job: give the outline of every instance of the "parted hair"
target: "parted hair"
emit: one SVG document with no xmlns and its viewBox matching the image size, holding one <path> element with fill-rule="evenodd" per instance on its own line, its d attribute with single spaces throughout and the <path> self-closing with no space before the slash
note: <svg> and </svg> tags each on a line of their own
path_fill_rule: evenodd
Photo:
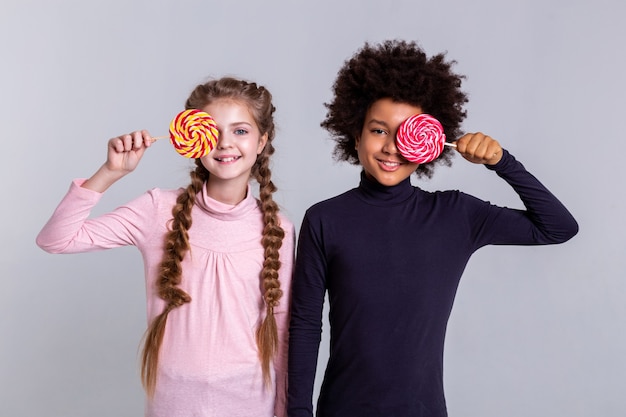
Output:
<svg viewBox="0 0 626 417">
<path fill-rule="evenodd" d="M 383 98 L 389 98 L 396 102 L 419 106 L 422 110 L 438 119 L 443 126 L 447 141 L 457 140 L 461 133 L 460 124 L 467 115 L 463 107 L 468 100 L 467 96 L 461 89 L 461 84 L 464 77 L 453 72 L 452 67 L 457 61 L 446 61 L 444 52 L 430 57 L 415 43 L 399 40 L 388 40 L 376 45 L 367 43 L 343 64 L 332 87 L 334 97 L 330 103 L 325 103 L 327 110 L 326 117 L 320 125 L 328 131 L 335 142 L 334 156 L 336 160 L 340 160 L 359 165 L 358 154 L 355 148 L 356 137 L 360 135 L 367 111 L 374 102 Z M 418 176 L 432 177 L 435 164 L 451 165 L 452 150 L 448 147 L 444 147 L 444 151 L 435 161 L 419 165 L 416 171 Z"/>
<path fill-rule="evenodd" d="M 217 99 L 230 99 L 247 105 L 262 135 L 267 134 L 267 142 L 252 168 L 251 175 L 259 183 L 259 197 L 264 226 L 261 241 L 264 251 L 264 260 L 260 276 L 262 293 L 266 308 L 266 315 L 257 330 L 256 337 L 264 380 L 268 385 L 271 381 L 270 368 L 272 359 L 277 349 L 278 339 L 274 310 L 282 295 L 278 273 L 280 267 L 279 252 L 285 233 L 281 226 L 278 214 L 279 209 L 272 196 L 277 189 L 271 180 L 270 157 L 275 151 L 272 143 L 275 133 L 273 114 L 275 110 L 270 92 L 265 88 L 254 83 L 233 78 L 225 77 L 199 85 L 193 90 L 185 104 L 186 109 L 201 109 Z M 142 356 L 141 378 L 149 397 L 154 394 L 160 350 L 168 315 L 174 309 L 192 301 L 190 296 L 179 287 L 183 273 L 181 263 L 190 248 L 188 231 L 192 225 L 191 210 L 195 203 L 197 195 L 203 188 L 210 175 L 199 159 L 195 159 L 195 169 L 190 172 L 191 182 L 179 195 L 172 210 L 172 218 L 165 239 L 165 248 L 156 285 L 158 294 L 165 302 L 164 311 L 152 321 L 146 332 Z"/>
</svg>

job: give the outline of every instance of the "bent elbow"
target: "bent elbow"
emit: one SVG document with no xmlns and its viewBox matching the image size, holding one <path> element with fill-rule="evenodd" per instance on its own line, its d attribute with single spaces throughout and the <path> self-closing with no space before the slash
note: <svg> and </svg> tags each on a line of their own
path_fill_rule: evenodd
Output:
<svg viewBox="0 0 626 417">
<path fill-rule="evenodd" d="M 63 246 L 48 239 L 46 237 L 42 232 L 36 236 L 35 242 L 38 247 L 48 253 L 53 254 L 58 254 L 63 252 Z"/>
<path fill-rule="evenodd" d="M 569 233 L 566 236 L 564 241 L 567 241 L 574 237 L 574 236 L 578 234 L 579 230 L 579 225 L 577 221 L 572 218 L 571 224 L 569 229 Z"/>
<path fill-rule="evenodd" d="M 547 237 L 552 244 L 557 244 L 564 243 L 568 241 L 574 237 L 579 231 L 579 226 L 576 220 L 572 217 L 569 222 L 563 223 L 561 228 L 557 231 L 552 231 Z"/>
</svg>

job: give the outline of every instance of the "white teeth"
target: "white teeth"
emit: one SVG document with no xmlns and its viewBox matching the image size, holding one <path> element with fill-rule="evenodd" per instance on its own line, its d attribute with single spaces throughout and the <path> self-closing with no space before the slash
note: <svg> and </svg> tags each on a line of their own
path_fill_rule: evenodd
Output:
<svg viewBox="0 0 626 417">
<path fill-rule="evenodd" d="M 385 166 L 394 167 L 398 166 L 401 164 L 397 162 L 381 161 Z"/>
<path fill-rule="evenodd" d="M 237 157 L 228 157 L 226 158 L 218 158 L 219 161 L 224 162 L 231 162 L 237 159 Z"/>
</svg>

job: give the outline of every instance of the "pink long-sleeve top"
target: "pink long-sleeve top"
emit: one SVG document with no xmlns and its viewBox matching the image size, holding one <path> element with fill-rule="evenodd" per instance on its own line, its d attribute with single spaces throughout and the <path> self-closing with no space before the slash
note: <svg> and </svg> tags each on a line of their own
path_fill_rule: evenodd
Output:
<svg viewBox="0 0 626 417">
<path fill-rule="evenodd" d="M 156 390 L 153 398 L 147 400 L 145 413 L 147 417 L 220 416 L 239 417 L 285 416 L 289 306 L 294 247 L 294 226 L 285 216 L 280 216 L 281 225 L 286 232 L 280 252 L 281 267 L 279 274 L 283 296 L 275 310 L 279 336 L 279 348 L 272 371 L 272 386 L 268 389 L 263 381 L 255 333 L 265 315 L 260 276 L 264 255 L 261 239 L 263 227 L 262 216 L 258 203 L 249 189 L 247 197 L 235 206 L 218 202 L 201 191 L 192 210 L 193 224 L 189 231 L 190 250 L 182 262 L 183 277 L 180 287 L 191 296 L 192 301 L 170 312 L 160 353 Z M 73 253 L 94 251 L 129 245 L 137 246 L 142 255 L 145 268 L 148 322 L 163 311 L 164 303 L 156 293 L 155 283 L 163 253 L 164 238 L 176 198 L 181 190 L 152 189 L 127 204 L 99 217 L 88 219 L 90 212 L 103 194 L 80 187 L 84 180 L 75 180 L 52 216 L 37 237 L 37 244 L 49 253 Z"/>
</svg>

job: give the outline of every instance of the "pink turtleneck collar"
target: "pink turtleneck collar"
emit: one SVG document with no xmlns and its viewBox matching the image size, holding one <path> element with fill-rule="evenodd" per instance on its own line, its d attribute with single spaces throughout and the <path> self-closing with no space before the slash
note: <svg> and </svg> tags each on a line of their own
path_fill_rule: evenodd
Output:
<svg viewBox="0 0 626 417">
<path fill-rule="evenodd" d="M 256 209 L 258 206 L 258 202 L 252 193 L 251 186 L 248 184 L 246 196 L 242 201 L 235 205 L 224 203 L 211 198 L 206 191 L 206 182 L 201 192 L 197 195 L 196 204 L 203 210 L 212 215 L 212 216 L 221 220 L 230 221 L 237 220 L 245 216 L 251 211 Z"/>
</svg>

